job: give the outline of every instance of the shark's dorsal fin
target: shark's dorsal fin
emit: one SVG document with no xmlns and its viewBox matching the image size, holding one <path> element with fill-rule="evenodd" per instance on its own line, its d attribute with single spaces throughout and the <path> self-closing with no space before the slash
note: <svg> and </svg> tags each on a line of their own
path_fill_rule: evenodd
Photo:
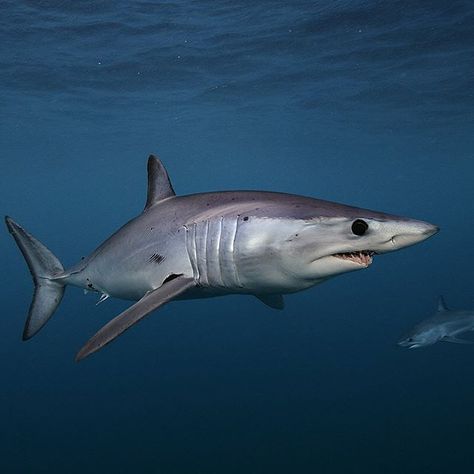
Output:
<svg viewBox="0 0 474 474">
<path fill-rule="evenodd" d="M 447 311 L 449 310 L 444 300 L 443 296 L 439 296 L 438 301 L 438 306 L 437 308 L 438 312 L 442 312 Z"/>
<path fill-rule="evenodd" d="M 147 168 L 148 172 L 148 184 L 147 199 L 145 207 L 145 210 L 162 200 L 176 195 L 171 184 L 167 171 L 159 159 L 153 155 L 149 155 L 148 164 Z"/>
</svg>

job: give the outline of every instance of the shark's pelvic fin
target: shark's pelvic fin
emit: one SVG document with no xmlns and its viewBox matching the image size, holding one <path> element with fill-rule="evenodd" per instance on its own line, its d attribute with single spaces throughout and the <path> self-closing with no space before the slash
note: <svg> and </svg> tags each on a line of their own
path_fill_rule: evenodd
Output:
<svg viewBox="0 0 474 474">
<path fill-rule="evenodd" d="M 467 340 L 465 339 L 461 339 L 454 336 L 446 336 L 441 339 L 441 340 L 447 342 L 462 344 L 474 344 L 474 341 Z"/>
<path fill-rule="evenodd" d="M 63 267 L 60 262 L 49 249 L 27 232 L 11 218 L 7 216 L 5 219 L 8 229 L 14 238 L 25 259 L 33 278 L 35 287 L 33 300 L 30 306 L 28 316 L 23 333 L 23 341 L 32 337 L 45 325 L 59 305 L 64 293 L 64 283 L 55 277 L 63 272 Z"/>
<path fill-rule="evenodd" d="M 438 312 L 450 311 L 449 310 L 444 300 L 443 296 L 439 296 L 438 300 L 438 304 L 437 308 Z"/>
<path fill-rule="evenodd" d="M 81 348 L 76 357 L 76 361 L 79 361 L 101 348 L 112 341 L 122 333 L 145 317 L 153 311 L 187 290 L 195 285 L 194 279 L 181 276 L 178 276 L 168 281 L 158 288 L 149 292 L 133 305 L 112 320 L 101 329 Z"/>
<path fill-rule="evenodd" d="M 258 299 L 266 305 L 274 309 L 276 309 L 280 310 L 284 309 L 284 300 L 282 295 L 278 294 L 262 294 L 260 295 L 255 295 Z"/>
<path fill-rule="evenodd" d="M 176 195 L 171 184 L 167 171 L 159 159 L 153 155 L 149 155 L 148 164 L 147 168 L 148 172 L 148 187 L 146 204 L 144 210 L 145 210 L 162 200 Z"/>
</svg>

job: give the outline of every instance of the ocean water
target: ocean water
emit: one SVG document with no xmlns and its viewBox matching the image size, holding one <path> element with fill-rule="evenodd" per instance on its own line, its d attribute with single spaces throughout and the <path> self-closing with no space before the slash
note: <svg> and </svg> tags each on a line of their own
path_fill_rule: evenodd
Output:
<svg viewBox="0 0 474 474">
<path fill-rule="evenodd" d="M 422 244 L 377 258 L 369 269 L 340 276 L 314 288 L 287 297 L 285 311 L 273 311 L 248 295 L 170 303 L 100 352 L 77 365 L 73 355 L 96 330 L 130 304 L 114 299 L 95 307 L 96 296 L 69 287 L 60 308 L 42 332 L 24 344 L 20 337 L 32 294 L 32 283 L 22 256 L 5 229 L 0 235 L 0 338 L 0 472 L 5 473 L 325 473 L 470 473 L 474 460 L 474 352 L 471 346 L 440 343 L 424 350 L 407 350 L 395 345 L 401 334 L 434 311 L 440 293 L 452 308 L 473 308 L 474 156 L 474 7 L 472 2 L 285 1 L 100 1 L 88 2 L 3 0 L 0 4 L 0 111 L 0 207 L 43 242 L 69 267 L 143 208 L 146 191 L 146 157 L 153 152 L 162 157 L 178 194 L 227 189 L 259 189 L 307 195 L 426 220 L 441 226 L 441 233 Z"/>
</svg>

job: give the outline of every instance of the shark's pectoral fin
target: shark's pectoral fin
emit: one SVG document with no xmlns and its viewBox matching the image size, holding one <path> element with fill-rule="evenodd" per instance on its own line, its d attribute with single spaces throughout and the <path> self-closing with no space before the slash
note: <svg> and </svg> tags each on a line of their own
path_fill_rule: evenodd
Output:
<svg viewBox="0 0 474 474">
<path fill-rule="evenodd" d="M 194 279 L 182 276 L 177 276 L 163 284 L 161 287 L 149 292 L 137 302 L 112 320 L 102 328 L 81 348 L 76 357 L 76 361 L 79 361 L 101 348 L 112 341 L 122 333 L 145 317 L 150 313 L 195 285 Z"/>
<path fill-rule="evenodd" d="M 263 294 L 259 295 L 255 295 L 256 297 L 266 305 L 274 309 L 282 310 L 284 307 L 284 300 L 282 295 L 278 294 Z"/>
<path fill-rule="evenodd" d="M 445 342 L 448 342 L 462 344 L 474 344 L 474 341 L 466 340 L 467 339 L 462 339 L 452 336 L 446 336 L 441 339 L 441 340 Z"/>
</svg>

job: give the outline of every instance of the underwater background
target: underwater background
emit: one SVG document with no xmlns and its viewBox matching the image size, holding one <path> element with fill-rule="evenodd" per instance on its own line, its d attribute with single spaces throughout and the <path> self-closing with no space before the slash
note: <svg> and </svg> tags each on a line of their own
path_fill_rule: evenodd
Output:
<svg viewBox="0 0 474 474">
<path fill-rule="evenodd" d="M 401 333 L 434 312 L 441 293 L 451 308 L 473 309 L 474 217 L 474 6 L 472 2 L 286 1 L 30 1 L 0 1 L 1 208 L 50 248 L 69 267 L 143 209 L 146 192 L 146 158 L 152 151 L 163 159 L 177 194 L 233 189 L 258 189 L 301 194 L 426 220 L 441 226 L 441 232 L 423 244 L 376 258 L 370 269 L 343 275 L 306 291 L 286 297 L 285 311 L 274 311 L 247 295 L 171 303 L 149 317 L 107 348 L 77 365 L 72 358 L 90 335 L 131 303 L 112 299 L 96 307 L 97 295 L 69 287 L 59 309 L 40 335 L 24 344 L 20 338 L 33 291 L 29 270 L 5 227 L 0 234 L 0 339 L 0 473 L 287 473 L 419 473 L 471 472 L 474 460 L 474 346 L 439 343 L 423 350 L 409 350 L 396 346 Z"/>
</svg>

